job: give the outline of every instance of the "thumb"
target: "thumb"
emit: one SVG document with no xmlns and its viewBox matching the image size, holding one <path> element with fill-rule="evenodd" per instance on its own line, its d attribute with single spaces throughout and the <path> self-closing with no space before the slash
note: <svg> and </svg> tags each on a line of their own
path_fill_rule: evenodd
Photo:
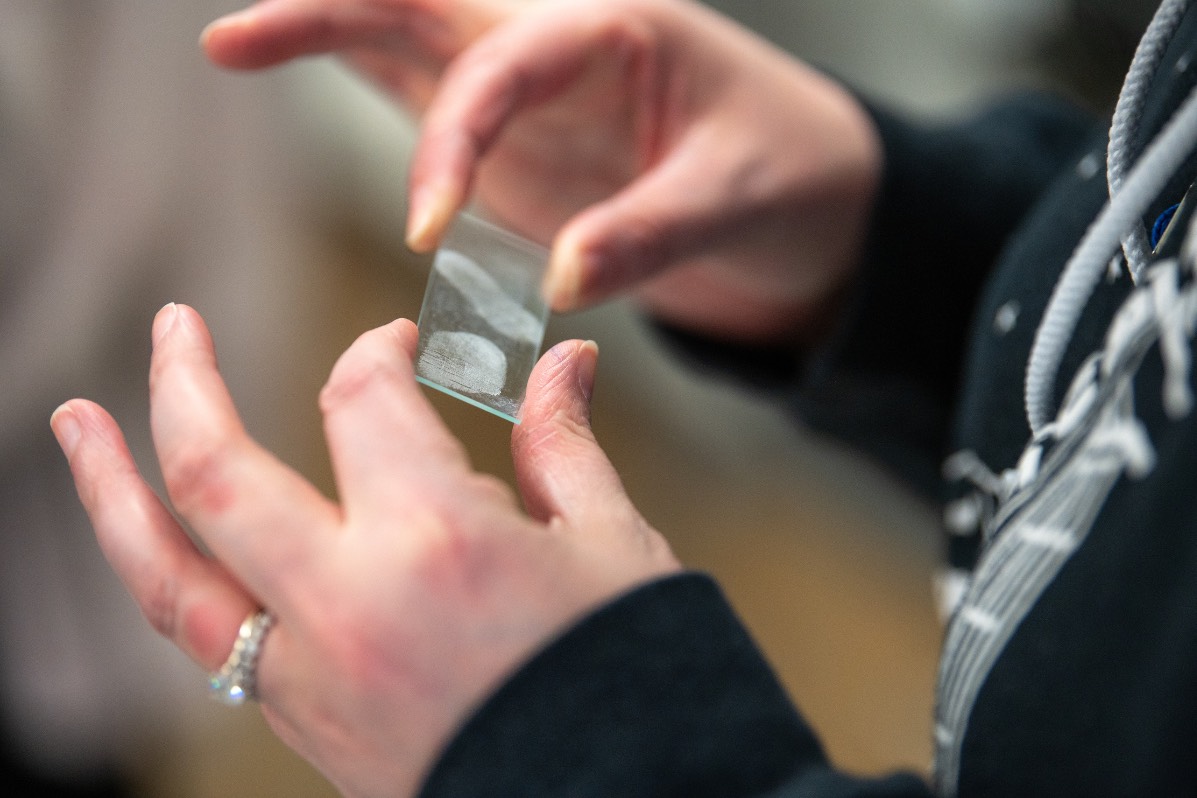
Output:
<svg viewBox="0 0 1197 798">
<path fill-rule="evenodd" d="M 746 198 L 725 190 L 719 158 L 702 154 L 702 147 L 689 142 L 679 145 L 667 158 L 610 197 L 580 212 L 563 227 L 555 239 L 545 280 L 544 293 L 554 311 L 566 312 L 596 303 L 707 250 L 709 244 L 741 226 L 747 216 L 742 207 Z"/>
<path fill-rule="evenodd" d="M 532 372 L 519 423 L 513 429 L 512 448 L 516 477 L 527 510 L 531 516 L 544 522 L 560 519 L 569 525 L 607 527 L 614 518 L 634 511 L 613 466 L 594 438 L 590 425 L 590 404 L 599 349 L 594 342 L 573 340 L 557 344 L 544 355 Z"/>
</svg>

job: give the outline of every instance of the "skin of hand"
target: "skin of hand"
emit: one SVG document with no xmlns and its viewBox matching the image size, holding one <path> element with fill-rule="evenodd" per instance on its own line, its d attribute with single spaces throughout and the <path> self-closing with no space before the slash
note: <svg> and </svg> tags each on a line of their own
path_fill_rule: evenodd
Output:
<svg viewBox="0 0 1197 798">
<path fill-rule="evenodd" d="M 504 225 L 553 247 L 544 291 L 556 311 L 567 311 L 631 290 L 655 313 L 674 324 L 739 341 L 806 343 L 820 332 L 854 277 L 880 177 L 882 156 L 874 127 L 859 103 L 840 86 L 708 9 L 685 0 L 266 0 L 209 26 L 202 40 L 211 60 L 233 68 L 258 68 L 310 53 L 340 52 L 422 117 L 422 132 L 411 163 L 408 241 L 418 252 L 433 249 L 458 208 L 473 197 Z"/>
<path fill-rule="evenodd" d="M 471 710 L 551 638 L 590 610 L 633 587 L 680 568 L 666 544 L 633 507 L 588 425 L 597 349 L 591 342 L 565 341 L 545 354 L 531 377 L 522 423 L 514 427 L 512 449 L 524 510 L 506 484 L 473 471 L 461 444 L 447 431 L 413 380 L 416 327 L 404 319 L 362 335 L 340 358 L 319 398 L 340 501 L 330 500 L 247 436 L 216 367 L 212 341 L 198 313 L 171 303 L 154 320 L 150 382 L 152 431 L 168 494 L 179 517 L 212 554 L 204 554 L 142 479 L 114 420 L 96 404 L 76 398 L 56 410 L 51 425 L 70 463 L 76 484 L 105 554 L 152 625 L 204 668 L 215 670 L 228 656 L 242 618 L 262 605 L 278 618 L 261 649 L 257 681 L 263 714 L 281 739 L 314 764 L 347 796 L 413 795 L 438 753 Z"/>
</svg>

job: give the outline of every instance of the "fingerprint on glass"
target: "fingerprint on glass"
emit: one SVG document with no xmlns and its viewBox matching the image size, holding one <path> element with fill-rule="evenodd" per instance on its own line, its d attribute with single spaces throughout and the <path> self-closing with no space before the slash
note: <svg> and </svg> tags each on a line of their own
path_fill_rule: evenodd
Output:
<svg viewBox="0 0 1197 798">
<path fill-rule="evenodd" d="M 517 423 L 529 376 L 539 354 L 548 314 L 539 289 L 548 255 L 544 249 L 476 217 L 466 214 L 459 215 L 435 257 L 418 323 L 420 334 L 416 365 L 417 380 Z"/>
</svg>

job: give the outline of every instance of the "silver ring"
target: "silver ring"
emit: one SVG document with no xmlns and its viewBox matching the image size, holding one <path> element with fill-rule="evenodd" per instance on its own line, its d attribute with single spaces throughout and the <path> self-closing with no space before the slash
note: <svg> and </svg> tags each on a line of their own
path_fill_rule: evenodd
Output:
<svg viewBox="0 0 1197 798">
<path fill-rule="evenodd" d="M 274 616 L 266 610 L 260 610 L 249 615 L 241 625 L 231 653 L 220 669 L 211 673 L 208 679 L 209 692 L 216 700 L 231 706 L 236 706 L 257 698 L 256 683 L 256 670 L 262 644 L 267 634 L 275 622 Z"/>
</svg>

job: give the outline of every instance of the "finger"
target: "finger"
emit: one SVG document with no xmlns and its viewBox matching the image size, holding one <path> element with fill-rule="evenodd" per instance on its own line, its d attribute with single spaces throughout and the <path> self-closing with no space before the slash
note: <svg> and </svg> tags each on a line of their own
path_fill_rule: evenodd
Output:
<svg viewBox="0 0 1197 798">
<path fill-rule="evenodd" d="M 311 485 L 255 443 L 244 430 L 217 367 L 211 339 L 199 314 L 185 306 L 171 304 L 162 309 L 154 321 L 154 349 L 151 361 L 151 427 L 168 494 L 179 513 L 219 559 L 259 598 L 276 610 L 286 596 L 302 590 L 294 573 L 319 562 L 330 532 L 339 522 L 339 511 Z"/>
<path fill-rule="evenodd" d="M 336 362 L 320 400 L 335 478 L 347 517 L 394 517 L 396 508 L 412 504 L 408 498 L 423 498 L 432 477 L 442 476 L 446 469 L 465 469 L 468 460 L 460 443 L 449 433 L 414 380 L 413 360 L 419 333 L 411 321 L 402 319 L 361 335 Z"/>
<path fill-rule="evenodd" d="M 201 45 L 211 60 L 220 65 L 240 69 L 256 69 L 276 65 L 301 56 L 380 46 L 422 53 L 445 62 L 482 28 L 493 21 L 493 16 L 473 2 L 439 3 L 428 0 L 392 0 L 388 2 L 330 2 L 326 0 L 264 0 L 252 6 L 214 21 L 201 34 Z"/>
<path fill-rule="evenodd" d="M 424 126 L 411 161 L 408 242 L 415 251 L 429 251 L 437 244 L 455 213 L 467 199 L 480 160 L 492 148 L 510 121 L 521 111 L 542 104 L 570 88 L 599 51 L 614 64 L 637 64 L 636 55 L 645 51 L 647 34 L 636 24 L 597 4 L 577 5 L 553 3 L 488 32 L 452 62 L 425 116 Z"/>
<path fill-rule="evenodd" d="M 528 514 L 544 522 L 561 522 L 579 528 L 619 530 L 626 527 L 626 520 L 640 518 L 630 502 L 614 468 L 595 440 L 590 427 L 590 404 L 599 349 L 594 342 L 566 341 L 555 346 L 544 355 L 533 370 L 521 416 L 521 423 L 514 428 L 512 446 L 516 477 Z"/>
<path fill-rule="evenodd" d="M 554 311 L 565 312 L 605 299 L 661 272 L 668 267 L 707 251 L 713 241 L 725 241 L 729 234 L 752 225 L 757 205 L 755 198 L 761 179 L 749 173 L 730 175 L 723 165 L 731 160 L 728 152 L 735 144 L 711 141 L 712 131 L 697 130 L 678 143 L 667 158 L 607 200 L 583 210 L 563 227 L 554 243 L 546 275 L 544 293 Z"/>
<path fill-rule="evenodd" d="M 75 399 L 56 410 L 50 422 L 72 469 L 78 493 L 92 523 L 103 552 L 153 628 L 207 669 L 216 669 L 228 655 L 241 620 L 256 606 L 254 601 L 218 563 L 202 555 L 140 475 L 117 424 L 99 405 Z"/>
</svg>

